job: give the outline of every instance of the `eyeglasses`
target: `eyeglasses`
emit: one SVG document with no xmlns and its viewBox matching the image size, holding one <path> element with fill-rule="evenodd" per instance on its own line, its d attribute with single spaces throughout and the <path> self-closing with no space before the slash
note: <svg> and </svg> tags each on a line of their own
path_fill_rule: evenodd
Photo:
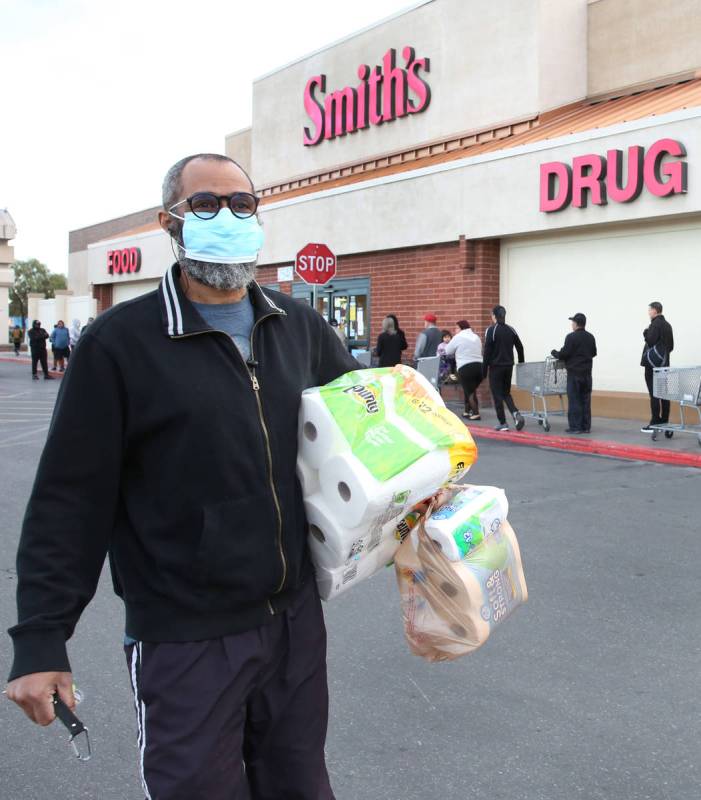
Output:
<svg viewBox="0 0 701 800">
<path fill-rule="evenodd" d="M 233 215 L 241 219 L 249 218 L 256 213 L 259 202 L 259 198 L 253 194 L 242 192 L 219 196 L 209 192 L 199 192 L 173 205 L 170 211 L 185 202 L 194 215 L 200 219 L 211 219 L 216 217 L 222 207 L 221 201 L 224 200 Z"/>
</svg>

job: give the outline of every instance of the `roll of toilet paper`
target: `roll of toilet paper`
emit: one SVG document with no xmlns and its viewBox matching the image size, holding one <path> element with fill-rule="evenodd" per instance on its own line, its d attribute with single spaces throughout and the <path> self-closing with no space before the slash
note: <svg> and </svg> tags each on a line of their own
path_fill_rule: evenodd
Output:
<svg viewBox="0 0 701 800">
<path fill-rule="evenodd" d="M 445 403 L 441 395 L 427 378 L 417 371 L 410 367 L 405 365 L 398 365 L 392 369 L 401 374 L 407 382 L 407 387 L 411 390 L 411 381 L 415 382 L 418 386 L 422 388 L 426 395 L 445 408 Z"/>
<path fill-rule="evenodd" d="M 390 564 L 394 557 L 398 543 L 386 538 L 376 549 L 352 560 L 340 567 L 334 569 L 330 569 L 320 566 L 315 566 L 316 578 L 320 596 L 324 600 L 329 601 L 357 585 Z"/>
<path fill-rule="evenodd" d="M 445 449 L 437 449 L 427 453 L 404 470 L 384 481 L 379 480 L 372 475 L 362 462 L 350 453 L 343 453 L 326 461 L 320 474 L 321 491 L 328 507 L 335 518 L 342 519 L 347 526 L 353 528 L 382 517 L 383 524 L 397 518 L 407 509 L 430 496 L 451 477 L 453 469 L 449 452 Z"/>
<path fill-rule="evenodd" d="M 469 486 L 455 494 L 450 502 L 437 509 L 426 522 L 425 529 L 427 536 L 438 545 L 444 555 L 452 561 L 458 561 L 463 558 L 487 536 L 496 532 L 507 518 L 508 512 L 508 501 L 503 490 L 496 487 L 486 486 Z M 412 539 L 416 546 L 416 535 Z"/>
<path fill-rule="evenodd" d="M 300 457 L 297 461 L 296 468 L 296 473 L 301 485 L 303 496 L 306 498 L 311 496 L 320 491 L 319 477 L 318 470 L 313 468 Z"/>
<path fill-rule="evenodd" d="M 336 569 L 343 566 L 353 559 L 373 553 L 377 548 L 382 548 L 383 557 L 388 556 L 388 560 L 392 559 L 396 550 L 411 529 L 417 524 L 418 514 L 411 512 L 404 517 L 384 524 L 375 524 L 351 529 L 340 526 L 326 505 L 322 496 L 318 494 L 305 499 L 305 510 L 309 525 L 308 543 L 314 565 L 328 569 Z"/>
<path fill-rule="evenodd" d="M 324 460 L 335 453 L 349 449 L 349 445 L 342 432 L 318 390 L 306 390 L 302 395 L 300 405 L 298 439 L 299 456 L 312 468 L 319 469 Z"/>
</svg>

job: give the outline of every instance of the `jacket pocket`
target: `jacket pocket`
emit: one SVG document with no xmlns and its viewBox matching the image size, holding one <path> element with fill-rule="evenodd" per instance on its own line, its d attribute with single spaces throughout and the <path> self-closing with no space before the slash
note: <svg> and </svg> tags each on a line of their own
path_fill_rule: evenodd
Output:
<svg viewBox="0 0 701 800">
<path fill-rule="evenodd" d="M 198 579 L 209 594 L 226 595 L 226 605 L 231 608 L 253 606 L 273 594 L 281 578 L 282 566 L 277 543 L 277 520 L 273 500 L 269 491 L 246 497 L 204 506 L 202 536 L 196 560 L 196 572 Z"/>
</svg>

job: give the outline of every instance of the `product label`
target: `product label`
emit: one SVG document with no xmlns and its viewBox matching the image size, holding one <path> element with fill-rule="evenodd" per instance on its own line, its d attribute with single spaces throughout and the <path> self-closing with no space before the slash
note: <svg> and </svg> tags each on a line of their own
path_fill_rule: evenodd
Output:
<svg viewBox="0 0 701 800">
<path fill-rule="evenodd" d="M 414 370 L 401 365 L 394 368 L 355 371 L 345 374 L 318 390 L 353 452 L 377 480 L 385 481 L 401 472 L 434 448 L 446 448 L 449 453 L 451 472 L 448 480 L 456 480 L 476 459 L 477 451 L 469 432 L 456 416 L 441 405 L 416 379 Z M 389 418 L 399 419 L 419 435 L 416 441 Z"/>
</svg>

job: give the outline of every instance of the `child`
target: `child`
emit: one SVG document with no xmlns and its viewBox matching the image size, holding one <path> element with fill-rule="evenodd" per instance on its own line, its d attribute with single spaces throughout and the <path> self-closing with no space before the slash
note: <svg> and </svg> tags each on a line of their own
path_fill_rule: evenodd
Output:
<svg viewBox="0 0 701 800">
<path fill-rule="evenodd" d="M 446 355 L 445 350 L 452 337 L 448 330 L 442 330 L 442 342 L 437 347 L 437 354 L 440 358 L 438 379 L 439 383 L 456 380 L 455 373 L 455 359 Z"/>
</svg>

